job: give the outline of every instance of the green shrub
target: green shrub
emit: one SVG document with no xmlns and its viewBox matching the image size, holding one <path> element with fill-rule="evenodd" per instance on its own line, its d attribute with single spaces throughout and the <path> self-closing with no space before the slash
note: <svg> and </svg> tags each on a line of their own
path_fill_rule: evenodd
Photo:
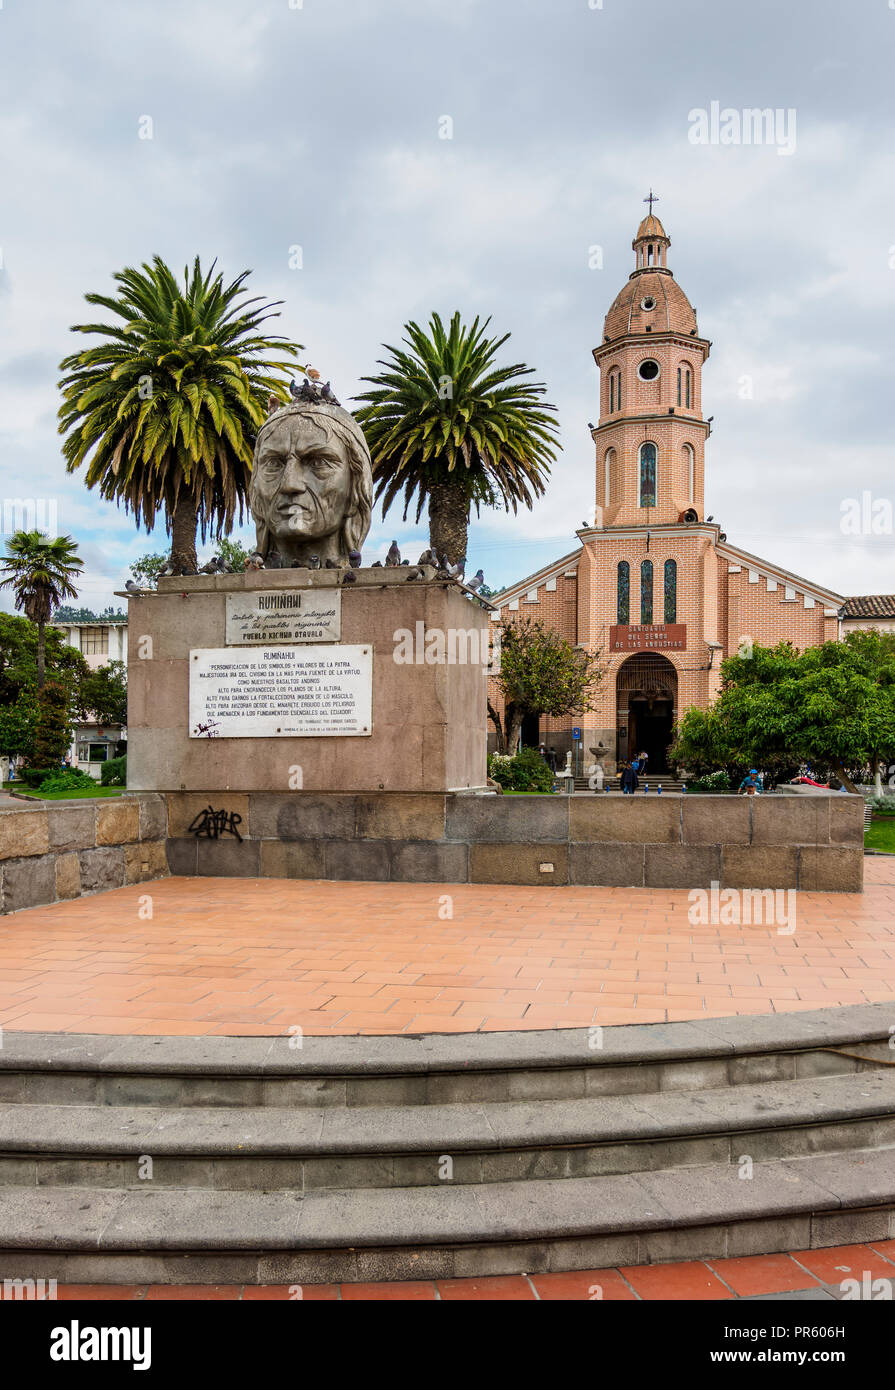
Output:
<svg viewBox="0 0 895 1390">
<path fill-rule="evenodd" d="M 59 767 L 49 768 L 25 767 L 18 772 L 18 776 L 31 788 L 36 788 L 40 786 L 44 780 L 59 771 Z"/>
<path fill-rule="evenodd" d="M 697 791 L 716 792 L 727 791 L 731 789 L 731 781 L 727 772 L 722 769 L 709 775 L 696 778 L 686 783 L 688 791 Z"/>
<path fill-rule="evenodd" d="M 85 788 L 95 788 L 95 781 L 87 774 L 77 769 L 56 769 L 49 772 L 39 784 L 39 790 L 43 793 L 69 791 L 75 791 Z"/>
<path fill-rule="evenodd" d="M 489 776 L 507 791 L 549 792 L 553 789 L 555 777 L 537 750 L 530 748 L 524 748 L 514 756 L 495 754 L 490 756 L 488 762 Z"/>
<path fill-rule="evenodd" d="M 127 758 L 125 754 L 108 760 L 101 765 L 101 786 L 121 786 L 126 785 L 126 774 Z"/>
</svg>

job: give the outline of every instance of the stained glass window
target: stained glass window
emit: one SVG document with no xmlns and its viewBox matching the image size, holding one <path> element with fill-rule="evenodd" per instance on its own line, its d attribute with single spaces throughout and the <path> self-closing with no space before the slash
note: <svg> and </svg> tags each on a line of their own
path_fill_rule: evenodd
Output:
<svg viewBox="0 0 895 1390">
<path fill-rule="evenodd" d="M 628 625 L 630 621 L 630 567 L 628 562 L 623 561 L 618 564 L 617 593 L 617 621 L 619 625 Z"/>
<path fill-rule="evenodd" d="M 653 623 L 653 565 L 651 560 L 644 560 L 641 565 L 641 625 L 649 625 Z"/>
<path fill-rule="evenodd" d="M 656 445 L 652 443 L 644 443 L 640 450 L 640 507 L 656 506 L 656 488 L 657 454 Z"/>
<path fill-rule="evenodd" d="M 664 623 L 669 624 L 676 624 L 677 587 L 677 563 L 673 560 L 666 560 L 664 567 Z"/>
</svg>

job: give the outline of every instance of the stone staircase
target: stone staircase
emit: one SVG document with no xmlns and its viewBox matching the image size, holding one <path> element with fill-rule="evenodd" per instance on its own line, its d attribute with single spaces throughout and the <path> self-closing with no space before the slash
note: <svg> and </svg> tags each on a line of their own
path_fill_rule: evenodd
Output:
<svg viewBox="0 0 895 1390">
<path fill-rule="evenodd" d="M 72 1283 L 294 1283 L 421 1278 L 582 1268 L 770 1252 L 892 1237 L 895 1230 L 895 1054 L 889 1046 L 890 1004 L 768 1016 L 558 1032 L 307 1039 L 299 1050 L 286 1038 L 124 1038 L 4 1033 L 0 1059 L 0 1278 L 53 1277 Z"/>
<path fill-rule="evenodd" d="M 659 773 L 640 778 L 637 795 L 643 795 L 644 779 L 649 787 L 649 795 L 657 794 L 658 785 L 662 787 L 662 794 L 678 794 L 682 792 L 685 784 L 681 779 L 676 779 Z M 574 791 L 593 791 L 588 776 L 575 776 L 574 781 Z M 621 790 L 620 779 L 616 774 L 606 779 L 603 790 L 617 792 Z"/>
</svg>

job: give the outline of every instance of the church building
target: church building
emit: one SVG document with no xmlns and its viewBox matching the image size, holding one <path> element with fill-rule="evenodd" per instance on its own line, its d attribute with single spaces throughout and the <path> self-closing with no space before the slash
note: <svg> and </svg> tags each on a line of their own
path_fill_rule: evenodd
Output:
<svg viewBox="0 0 895 1390">
<path fill-rule="evenodd" d="M 705 449 L 712 427 L 703 410 L 702 373 L 712 344 L 700 334 L 694 309 L 668 266 L 669 238 L 651 206 L 633 241 L 634 269 L 607 312 L 601 344 L 592 351 L 600 376 L 599 422 L 591 429 L 595 447 L 595 521 L 580 528 L 575 549 L 494 596 L 496 622 L 534 617 L 560 632 L 570 643 L 601 654 L 606 673 L 592 712 L 525 722 L 522 744 L 546 743 L 562 754 L 574 747 L 573 731 L 578 732 L 585 764 L 590 761 L 589 749 L 602 743 L 608 751 L 604 765 L 611 772 L 619 761 L 646 750 L 653 773 L 664 771 L 674 723 L 691 706 L 706 708 L 719 693 L 721 662 L 748 641 L 767 646 L 789 639 L 798 650 L 840 637 L 845 627 L 872 625 L 855 619 L 895 612 L 891 595 L 846 600 L 836 592 L 738 548 L 706 513 L 704 495 Z"/>
</svg>

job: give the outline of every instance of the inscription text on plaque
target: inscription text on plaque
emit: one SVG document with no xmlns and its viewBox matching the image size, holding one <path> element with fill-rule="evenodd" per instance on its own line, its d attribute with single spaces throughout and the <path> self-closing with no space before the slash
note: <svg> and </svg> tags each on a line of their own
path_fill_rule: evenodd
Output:
<svg viewBox="0 0 895 1390">
<path fill-rule="evenodd" d="M 372 647 L 359 645 L 322 645 L 318 646 L 269 646 L 246 652 L 231 648 L 194 650 L 190 652 L 189 713 L 190 738 L 322 737 L 371 735 L 372 725 Z"/>
</svg>

